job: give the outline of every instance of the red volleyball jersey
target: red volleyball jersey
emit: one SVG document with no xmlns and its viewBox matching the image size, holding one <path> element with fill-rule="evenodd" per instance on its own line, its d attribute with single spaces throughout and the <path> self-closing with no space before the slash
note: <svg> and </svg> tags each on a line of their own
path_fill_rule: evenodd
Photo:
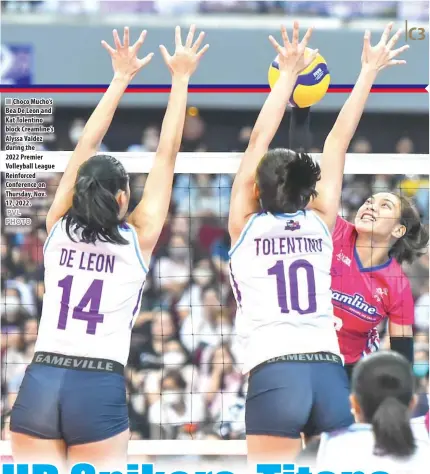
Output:
<svg viewBox="0 0 430 474">
<path fill-rule="evenodd" d="M 377 329 L 378 324 L 386 318 L 399 325 L 411 325 L 414 321 L 414 304 L 409 282 L 400 265 L 393 258 L 381 265 L 369 268 L 363 268 L 355 248 L 357 234 L 355 226 L 338 217 L 333 234 L 333 241 L 334 249 L 331 269 L 332 279 L 332 300 L 340 349 L 345 359 L 345 364 L 353 364 L 366 354 L 378 350 L 379 346 L 379 335 Z"/>
</svg>

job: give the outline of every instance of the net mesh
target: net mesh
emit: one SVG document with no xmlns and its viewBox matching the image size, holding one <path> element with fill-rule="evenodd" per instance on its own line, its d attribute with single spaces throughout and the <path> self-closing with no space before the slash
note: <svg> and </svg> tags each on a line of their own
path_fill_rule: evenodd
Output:
<svg viewBox="0 0 430 474">
<path fill-rule="evenodd" d="M 141 310 L 132 333 L 130 356 L 126 371 L 131 437 L 129 452 L 133 455 L 175 455 L 246 454 L 244 414 L 247 380 L 242 374 L 234 332 L 235 303 L 228 279 L 228 253 L 230 242 L 226 226 L 232 181 L 241 155 L 224 153 L 180 154 L 178 159 L 170 213 L 155 251 L 142 300 Z M 32 199 L 32 207 L 20 208 L 21 216 L 31 218 L 31 224 L 18 227 L 13 225 L 2 226 L 2 374 L 2 430 L 1 455 L 10 454 L 9 416 L 26 368 L 33 355 L 43 294 L 43 247 L 46 237 L 45 222 L 46 214 L 70 153 L 45 153 L 43 163 L 55 165 L 55 172 L 47 171 L 36 173 L 36 183 L 46 183 L 39 188 L 47 194 Z M 426 225 L 429 218 L 429 155 L 348 155 L 342 197 L 341 215 L 350 221 L 361 203 L 374 192 L 393 190 L 414 200 Z M 415 341 L 417 362 L 428 360 L 429 282 L 428 254 L 405 268 L 415 300 Z M 115 153 L 131 174 L 131 209 L 139 201 L 154 156 L 149 154 Z M 6 195 L 4 160 L 2 160 L 2 218 L 4 223 L 11 199 Z M 418 390 L 421 395 L 428 392 L 428 377 L 419 381 Z M 382 346 L 387 347 L 389 337 L 385 327 L 381 327 Z M 179 411 L 171 407 L 179 393 L 184 403 Z"/>
</svg>

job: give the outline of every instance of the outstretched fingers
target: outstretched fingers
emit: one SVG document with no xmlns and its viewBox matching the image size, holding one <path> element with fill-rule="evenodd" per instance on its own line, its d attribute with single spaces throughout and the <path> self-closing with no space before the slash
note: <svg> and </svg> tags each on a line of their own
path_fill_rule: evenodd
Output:
<svg viewBox="0 0 430 474">
<path fill-rule="evenodd" d="M 387 45 L 391 32 L 393 26 L 393 22 L 390 22 L 386 27 L 384 30 L 383 34 L 382 34 L 380 42 L 385 45 Z"/>
<path fill-rule="evenodd" d="M 198 60 L 202 59 L 201 58 L 206 52 L 209 48 L 209 44 L 206 44 L 197 54 L 197 56 L 196 54 Z"/>
<path fill-rule="evenodd" d="M 308 67 L 316 58 L 319 52 L 319 50 L 317 49 L 313 50 L 312 50 L 311 54 L 306 58 L 305 63 L 305 67 Z"/>
<path fill-rule="evenodd" d="M 196 53 L 199 49 L 202 43 L 205 36 L 205 33 L 203 32 L 201 32 L 198 37 L 193 46 L 192 47 L 193 52 Z"/>
<path fill-rule="evenodd" d="M 154 53 L 150 53 L 142 59 L 141 58 L 140 63 L 141 67 L 145 67 L 152 59 L 154 55 Z"/>
<path fill-rule="evenodd" d="M 273 36 L 270 35 L 269 37 L 269 41 L 270 41 L 272 45 L 279 55 L 283 55 L 283 51 L 282 48 Z"/>
<path fill-rule="evenodd" d="M 364 34 L 364 50 L 367 51 L 371 48 L 371 34 L 370 30 L 366 30 Z"/>
<path fill-rule="evenodd" d="M 402 28 L 401 30 L 400 28 L 396 33 L 389 41 L 387 44 L 387 47 L 391 50 L 392 50 L 400 38 L 403 32 Z"/>
<path fill-rule="evenodd" d="M 160 45 L 159 47 L 161 55 L 162 55 L 163 59 L 167 64 L 171 58 L 171 57 L 166 48 L 164 45 Z"/>
<path fill-rule="evenodd" d="M 290 43 L 286 27 L 283 24 L 281 27 L 281 33 L 284 45 L 284 47 L 286 47 L 291 44 Z"/>
<path fill-rule="evenodd" d="M 390 60 L 388 64 L 389 66 L 396 65 L 402 65 L 406 64 L 406 61 L 404 60 L 392 60 L 391 61 Z"/>
<path fill-rule="evenodd" d="M 182 45 L 181 34 L 181 30 L 179 26 L 176 26 L 175 31 L 175 43 L 176 47 L 180 47 L 184 45 Z"/>
<path fill-rule="evenodd" d="M 295 46 L 297 46 L 299 42 L 299 23 L 296 21 L 294 21 L 292 43 Z"/>
<path fill-rule="evenodd" d="M 112 57 L 115 52 L 116 52 L 106 41 L 102 40 L 101 43 L 102 45 Z"/>
<path fill-rule="evenodd" d="M 301 42 L 301 44 L 303 47 L 307 47 L 309 41 L 312 35 L 314 28 L 312 27 L 307 30 L 307 31 Z"/>
<path fill-rule="evenodd" d="M 390 52 L 390 59 L 391 59 L 397 56 L 405 51 L 409 49 L 409 45 L 405 45 L 397 49 Z"/>
<path fill-rule="evenodd" d="M 195 24 L 191 25 L 191 26 L 186 39 L 185 47 L 190 48 L 192 47 L 193 40 L 196 28 Z"/>
<path fill-rule="evenodd" d="M 135 52 L 136 54 L 143 44 L 145 40 L 147 32 L 146 30 L 143 30 L 138 39 L 134 44 L 132 47 L 134 54 Z"/>
<path fill-rule="evenodd" d="M 129 48 L 130 40 L 129 32 L 129 28 L 127 27 L 124 28 L 123 39 L 123 47 L 125 48 Z"/>
<path fill-rule="evenodd" d="M 113 31 L 113 35 L 115 46 L 117 51 L 122 48 L 121 42 L 117 31 L 115 28 Z"/>
</svg>

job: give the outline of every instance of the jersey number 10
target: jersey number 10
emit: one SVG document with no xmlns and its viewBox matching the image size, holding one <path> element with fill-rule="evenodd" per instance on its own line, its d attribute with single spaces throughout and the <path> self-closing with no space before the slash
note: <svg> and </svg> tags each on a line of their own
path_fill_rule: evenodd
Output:
<svg viewBox="0 0 430 474">
<path fill-rule="evenodd" d="M 316 313 L 317 307 L 315 288 L 315 275 L 313 266 L 305 259 L 294 261 L 288 269 L 289 295 L 289 299 L 291 303 L 291 310 L 296 311 L 300 314 L 305 314 Z M 286 275 L 284 261 L 278 260 L 275 265 L 268 270 L 268 275 L 276 276 L 278 304 L 281 310 L 281 313 L 288 314 L 290 310 L 287 303 L 287 289 Z M 307 281 L 308 307 L 304 309 L 300 307 L 299 300 L 299 295 L 298 272 L 301 269 L 305 271 Z"/>
</svg>

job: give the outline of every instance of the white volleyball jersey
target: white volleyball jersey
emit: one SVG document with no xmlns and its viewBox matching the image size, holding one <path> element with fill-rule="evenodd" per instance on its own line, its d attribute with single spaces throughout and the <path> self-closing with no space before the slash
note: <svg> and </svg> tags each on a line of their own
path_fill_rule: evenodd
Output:
<svg viewBox="0 0 430 474">
<path fill-rule="evenodd" d="M 375 443 L 371 425 L 365 424 L 352 424 L 348 429 L 331 434 L 326 432 L 322 436 L 317 457 L 317 467 L 320 471 L 326 468 L 333 472 L 350 471 L 357 471 L 370 472 L 383 471 L 392 474 L 420 474 L 428 471 L 428 464 L 430 448 L 428 433 L 412 422 L 412 429 L 415 439 L 416 449 L 414 454 L 406 458 L 401 458 L 388 455 L 380 456 L 374 454 Z"/>
<path fill-rule="evenodd" d="M 333 250 L 331 235 L 326 225 L 314 211 L 300 212 L 293 214 L 279 214 L 263 213 L 252 215 L 236 244 L 230 251 L 230 278 L 237 304 L 236 333 L 241 343 L 243 370 L 245 374 L 256 366 L 275 357 L 291 354 L 312 353 L 324 351 L 340 355 L 338 342 L 335 330 L 330 288 L 331 284 L 330 270 Z"/>
<path fill-rule="evenodd" d="M 64 219 L 55 224 L 44 245 L 45 290 L 41 320 L 35 350 L 62 354 L 73 356 L 89 357 L 113 360 L 125 365 L 128 358 L 132 326 L 139 313 L 142 294 L 147 272 L 147 268 L 140 251 L 137 235 L 133 227 L 125 223 L 120 229 L 120 233 L 129 243 L 125 245 L 98 242 L 94 245 L 71 240 L 66 233 Z"/>
</svg>

